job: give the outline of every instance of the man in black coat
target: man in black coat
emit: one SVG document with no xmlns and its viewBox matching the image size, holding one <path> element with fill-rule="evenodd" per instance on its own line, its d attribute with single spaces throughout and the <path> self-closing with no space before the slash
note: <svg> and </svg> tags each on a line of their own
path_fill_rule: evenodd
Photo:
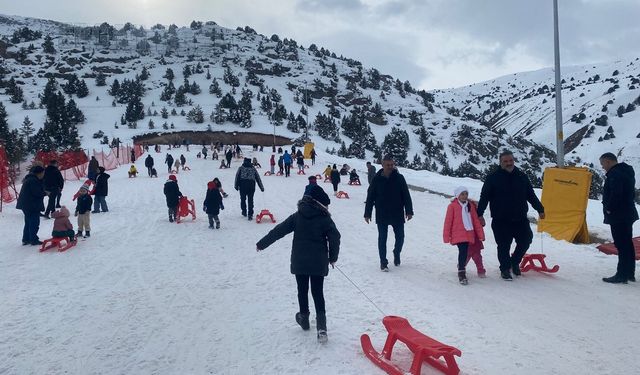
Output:
<svg viewBox="0 0 640 375">
<path fill-rule="evenodd" d="M 42 244 L 38 237 L 39 226 L 40 222 L 40 212 L 44 210 L 43 198 L 47 194 L 44 189 L 42 181 L 46 170 L 41 166 L 33 166 L 28 174 L 24 179 L 17 202 L 16 208 L 23 211 L 24 219 L 24 225 L 22 239 L 22 244 L 38 245 Z"/>
<path fill-rule="evenodd" d="M 630 281 L 635 282 L 635 253 L 632 230 L 633 224 L 639 217 L 634 201 L 635 195 L 635 174 L 633 168 L 624 162 L 618 163 L 616 155 L 610 153 L 605 153 L 600 158 L 600 164 L 606 172 L 602 199 L 604 215 L 604 223 L 610 225 L 614 244 L 618 252 L 618 262 L 616 274 L 611 277 L 602 278 L 604 282 L 613 283 L 626 283 Z"/>
<path fill-rule="evenodd" d="M 400 266 L 400 255 L 404 241 L 404 226 L 405 218 L 410 221 L 413 216 L 412 200 L 405 180 L 395 167 L 395 163 L 392 157 L 388 155 L 383 158 L 382 168 L 376 175 L 369 186 L 366 200 L 364 217 L 366 224 L 370 222 L 374 205 L 376 209 L 376 222 L 378 230 L 378 246 L 381 271 L 388 272 L 387 247 L 388 226 L 391 225 L 395 234 L 394 255 L 394 266 Z"/>
<path fill-rule="evenodd" d="M 487 177 L 482 188 L 477 210 L 480 221 L 485 226 L 483 215 L 488 205 L 491 211 L 492 223 L 491 225 L 497 245 L 498 258 L 500 265 L 501 277 L 507 281 L 512 280 L 511 270 L 518 277 L 521 273 L 519 265 L 533 239 L 533 234 L 527 217 L 528 201 L 538 213 L 540 219 L 544 219 L 544 207 L 535 194 L 532 186 L 526 174 L 516 167 L 512 152 L 504 150 L 499 156 L 500 168 Z M 513 239 L 517 243 L 514 252 L 510 257 L 510 249 Z"/>
<path fill-rule="evenodd" d="M 88 178 L 94 181 L 95 181 L 97 175 L 99 170 L 99 164 L 95 156 L 91 156 L 91 160 L 89 161 L 88 168 Z"/>
<path fill-rule="evenodd" d="M 49 192 L 48 199 L 48 203 L 43 217 L 49 218 L 49 214 L 55 210 L 55 209 L 60 207 L 60 199 L 62 190 L 64 186 L 64 179 L 58 168 L 58 164 L 56 160 L 51 160 L 45 170 L 44 177 L 42 181 L 45 191 Z"/>
<path fill-rule="evenodd" d="M 154 161 L 153 157 L 149 154 L 148 155 L 145 159 L 145 166 L 148 170 L 148 174 L 150 178 L 151 177 L 153 173 L 152 172 L 154 165 Z"/>
<path fill-rule="evenodd" d="M 245 158 L 243 164 L 239 168 L 236 174 L 234 188 L 240 192 L 241 206 L 242 215 L 247 216 L 249 221 L 253 220 L 254 206 L 254 201 L 255 185 L 257 183 L 261 191 L 264 192 L 264 188 L 259 174 L 253 165 L 250 158 Z M 247 200 L 248 202 L 248 208 L 247 205 Z"/>
<path fill-rule="evenodd" d="M 97 213 L 104 212 L 108 212 L 108 207 L 106 201 L 106 196 L 108 196 L 108 180 L 110 177 L 110 175 L 106 173 L 104 167 L 99 167 L 99 172 L 96 178 L 96 182 L 94 192 L 94 209 L 91 213 Z"/>
<path fill-rule="evenodd" d="M 172 167 L 173 167 L 174 159 L 171 154 L 167 154 L 166 158 L 165 159 L 165 163 L 167 164 L 168 168 L 168 173 L 171 173 Z"/>
</svg>

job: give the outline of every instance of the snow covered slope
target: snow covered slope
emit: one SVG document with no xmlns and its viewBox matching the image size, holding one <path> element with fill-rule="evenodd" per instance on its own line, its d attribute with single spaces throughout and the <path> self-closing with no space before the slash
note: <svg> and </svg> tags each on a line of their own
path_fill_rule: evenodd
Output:
<svg viewBox="0 0 640 375">
<path fill-rule="evenodd" d="M 435 194 L 412 192 L 416 216 L 406 224 L 406 238 L 401 265 L 385 273 L 379 272 L 375 226 L 363 223 L 365 187 L 339 185 L 352 199 L 332 199 L 330 211 L 342 236 L 340 259 L 325 281 L 329 342 L 324 346 L 316 343 L 313 312 L 311 332 L 303 332 L 293 320 L 297 307 L 295 281 L 289 270 L 291 235 L 257 254 L 254 243 L 271 229 L 274 224 L 249 222 L 240 214 L 238 193 L 231 188 L 238 161 L 234 161 L 230 170 L 218 170 L 216 161 L 196 159 L 193 151 L 171 150 L 174 157 L 184 153 L 191 170 L 177 175 L 182 192 L 195 200 L 199 218 L 179 225 L 168 222 L 162 186 L 168 175 L 159 167 L 160 179 L 127 178 L 125 167 L 112 171 L 108 199 L 110 213 L 92 215 L 92 236 L 65 253 L 38 253 L 36 247 L 21 247 L 22 214 L 10 204 L 0 214 L 0 317 L 0 373 L 10 375 L 37 374 L 384 374 L 361 353 L 359 336 L 366 332 L 380 351 L 386 336 L 381 321 L 384 313 L 407 317 L 414 327 L 441 341 L 460 348 L 463 354 L 458 361 L 463 374 L 634 374 L 640 372 L 636 356 L 640 334 L 637 315 L 629 312 L 640 303 L 639 284 L 609 285 L 599 279 L 614 273 L 616 258 L 599 253 L 593 245 L 575 245 L 537 235 L 530 251 L 546 253 L 550 264 L 560 264 L 560 271 L 552 276 L 528 273 L 512 282 L 500 281 L 493 237 L 488 225 L 484 254 L 488 277 L 479 280 L 470 265 L 470 286 L 460 286 L 456 277 L 456 248 L 443 244 L 441 230 L 448 199 Z M 307 182 L 305 175 L 288 177 L 263 177 L 266 192 L 256 194 L 256 209 L 271 209 L 279 223 L 293 212 Z M 468 185 L 472 197 L 477 198 L 481 184 L 476 180 L 445 177 L 427 171 L 401 170 L 410 184 L 449 194 L 460 184 Z M 208 180 L 219 176 L 228 194 L 221 215 L 221 230 L 209 230 L 200 209 Z M 588 228 L 606 238 L 609 230 L 603 225 L 599 202 L 589 201 Z M 365 162 L 322 155 L 311 171 L 319 174 L 325 164 L 346 162 L 363 171 Z M 404 370 L 410 368 L 411 354 L 400 344 L 394 352 L 394 359 Z M 79 187 L 80 182 L 66 182 L 62 203 L 74 208 L 71 196 Z M 42 221 L 40 234 L 43 239 L 50 233 L 52 221 Z M 271 153 L 247 153 L 266 165 Z M 345 274 L 376 304 L 382 313 L 346 279 Z M 159 164 L 167 151 L 153 155 Z M 422 374 L 437 373 L 424 365 Z M 142 157 L 137 163 L 138 170 L 144 170 Z"/>
</svg>

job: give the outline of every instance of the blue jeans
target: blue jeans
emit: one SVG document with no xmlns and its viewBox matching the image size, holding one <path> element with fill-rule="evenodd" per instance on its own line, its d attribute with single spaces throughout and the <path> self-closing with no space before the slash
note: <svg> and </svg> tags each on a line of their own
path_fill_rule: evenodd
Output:
<svg viewBox="0 0 640 375">
<path fill-rule="evenodd" d="M 22 242 L 32 244 L 38 241 L 39 239 L 37 234 L 39 230 L 40 218 L 39 212 L 31 213 L 33 212 L 28 213 L 23 211 L 24 217 L 24 226 L 23 231 Z"/>
<path fill-rule="evenodd" d="M 395 241 L 393 253 L 399 256 L 403 246 L 404 240 L 404 223 L 400 222 L 401 223 L 387 224 L 377 224 L 378 230 L 378 245 L 380 261 L 381 265 L 387 266 L 388 261 L 386 258 L 387 250 L 387 246 L 386 244 L 388 236 L 388 226 L 391 225 L 393 229 L 395 237 Z"/>
<path fill-rule="evenodd" d="M 103 212 L 108 212 L 108 207 L 106 201 L 106 197 L 104 196 L 97 196 L 97 194 L 94 198 L 94 207 L 93 212 L 100 212 L 101 209 L 102 211 Z"/>
</svg>

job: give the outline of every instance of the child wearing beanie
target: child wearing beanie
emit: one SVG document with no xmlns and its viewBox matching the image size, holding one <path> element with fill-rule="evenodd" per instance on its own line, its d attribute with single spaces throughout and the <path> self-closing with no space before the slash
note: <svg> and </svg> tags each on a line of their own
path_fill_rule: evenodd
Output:
<svg viewBox="0 0 640 375">
<path fill-rule="evenodd" d="M 476 203 L 468 199 L 468 189 L 460 185 L 454 192 L 455 196 L 451 203 L 448 205 L 443 228 L 443 242 L 458 246 L 458 274 L 459 282 L 463 285 L 468 285 L 468 280 L 466 274 L 466 265 L 469 259 L 473 259 L 476 265 L 479 277 L 484 277 L 486 273 L 482 263 L 481 250 L 483 248 L 482 241 L 485 241 L 484 232 L 476 211 Z"/>
</svg>

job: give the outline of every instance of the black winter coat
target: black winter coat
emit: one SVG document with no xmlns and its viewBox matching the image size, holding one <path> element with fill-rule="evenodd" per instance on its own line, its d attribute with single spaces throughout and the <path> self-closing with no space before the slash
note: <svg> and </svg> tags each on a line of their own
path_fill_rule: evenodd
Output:
<svg viewBox="0 0 640 375">
<path fill-rule="evenodd" d="M 252 165 L 250 160 L 245 160 L 242 165 L 237 171 L 235 179 L 234 188 L 243 192 L 254 192 L 256 183 L 257 183 L 261 191 L 265 191 L 259 174 L 253 165 Z"/>
<path fill-rule="evenodd" d="M 483 215 L 488 204 L 491 211 L 491 216 L 494 220 L 513 221 L 520 221 L 527 220 L 528 205 L 528 201 L 534 209 L 540 213 L 544 212 L 544 208 L 542 204 L 535 194 L 528 177 L 519 169 L 517 167 L 510 173 L 501 168 L 487 176 L 482 188 L 477 210 L 478 217 Z"/>
<path fill-rule="evenodd" d="M 150 156 L 152 155 L 148 155 L 145 159 L 145 167 L 150 168 L 154 166 L 154 161 L 153 157 Z"/>
<path fill-rule="evenodd" d="M 311 198 L 307 196 L 298 202 L 298 211 L 290 216 L 283 222 L 279 224 L 273 229 L 256 244 L 258 249 L 264 249 L 289 233 L 294 231 L 291 258 L 291 273 L 297 275 L 304 275 L 327 276 L 329 263 L 336 262 L 338 258 L 341 237 L 327 209 Z"/>
<path fill-rule="evenodd" d="M 92 197 L 88 194 L 82 194 L 84 195 L 79 195 L 77 199 L 76 212 L 78 212 L 78 214 L 83 214 L 91 210 L 93 202 L 93 201 Z"/>
<path fill-rule="evenodd" d="M 108 180 L 110 177 L 110 175 L 104 172 L 99 174 L 96 178 L 96 181 L 94 193 L 95 196 L 108 196 Z"/>
<path fill-rule="evenodd" d="M 179 202 L 179 198 L 182 197 L 182 193 L 180 192 L 179 187 L 176 181 L 168 180 L 164 185 L 164 193 L 166 197 L 167 208 L 173 208 L 177 207 Z"/>
<path fill-rule="evenodd" d="M 59 169 L 55 166 L 50 165 L 45 168 L 45 173 L 42 182 L 45 190 L 51 192 L 55 193 L 59 193 L 63 189 L 64 185 L 64 179 Z"/>
<path fill-rule="evenodd" d="M 28 174 L 24 179 L 19 195 L 16 206 L 16 208 L 21 210 L 25 213 L 38 213 L 45 210 L 43 199 L 46 195 L 44 190 L 42 181 L 34 174 Z"/>
<path fill-rule="evenodd" d="M 217 188 L 213 189 L 207 189 L 206 197 L 203 203 L 203 208 L 205 212 L 209 215 L 218 215 L 221 208 L 224 209 L 222 198 L 219 190 Z"/>
<path fill-rule="evenodd" d="M 374 205 L 376 209 L 376 215 L 375 219 L 377 224 L 390 225 L 400 223 L 404 223 L 405 215 L 413 215 L 412 201 L 407 184 L 404 178 L 398 171 L 394 169 L 388 178 L 382 174 L 382 168 L 374 177 L 368 189 L 364 217 L 371 217 Z"/>
<path fill-rule="evenodd" d="M 603 199 L 604 223 L 609 224 L 634 222 L 639 219 L 634 199 L 635 197 L 635 174 L 633 168 L 629 165 L 625 163 L 618 163 L 607 172 L 603 188 Z"/>
<path fill-rule="evenodd" d="M 337 169 L 332 169 L 330 176 L 330 179 L 333 184 L 341 183 L 340 182 L 341 180 L 340 173 Z"/>
<path fill-rule="evenodd" d="M 174 158 L 170 155 L 168 155 L 165 159 L 165 164 L 166 164 L 170 167 L 172 167 L 174 162 Z"/>
</svg>

